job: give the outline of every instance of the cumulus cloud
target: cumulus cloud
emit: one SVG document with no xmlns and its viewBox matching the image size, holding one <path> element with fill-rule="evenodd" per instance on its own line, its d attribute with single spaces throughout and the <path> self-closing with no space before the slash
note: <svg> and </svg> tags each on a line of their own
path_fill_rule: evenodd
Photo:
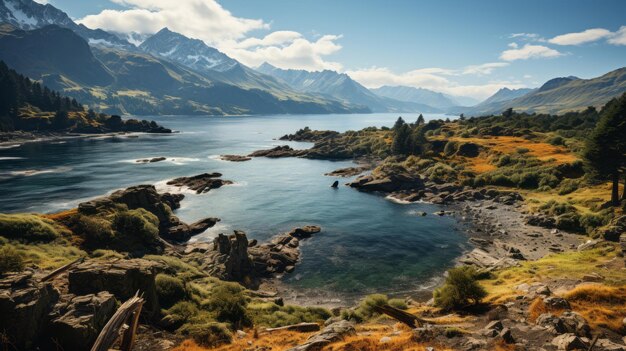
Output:
<svg viewBox="0 0 626 351">
<path fill-rule="evenodd" d="M 562 56 L 564 54 L 556 50 L 546 47 L 547 46 L 539 45 L 526 44 L 520 48 L 512 48 L 508 50 L 503 51 L 500 56 L 500 59 L 506 61 L 525 60 L 533 58 L 550 58 Z"/>
<path fill-rule="evenodd" d="M 396 73 L 388 68 L 382 67 L 373 67 L 365 69 L 347 71 L 346 73 L 351 77 L 368 88 L 377 88 L 385 85 L 394 86 L 409 86 L 419 88 L 424 88 L 453 95 L 462 96 L 469 96 L 478 99 L 484 99 L 492 95 L 501 88 L 506 87 L 514 89 L 526 87 L 521 82 L 499 81 L 490 81 L 484 84 L 461 84 L 452 80 L 456 76 L 468 74 L 481 74 L 499 67 L 504 67 L 505 65 L 493 65 L 497 63 L 489 63 L 489 64 L 470 66 L 460 70 L 452 70 L 432 68 L 414 70 L 402 73 Z M 446 76 L 440 73 L 433 73 L 438 71 L 448 73 L 453 73 Z M 475 68 L 484 66 L 480 69 Z"/>
<path fill-rule="evenodd" d="M 544 41 L 546 40 L 539 35 L 540 34 L 534 33 L 514 33 L 509 36 L 509 38 L 521 40 L 530 41 Z"/>
<path fill-rule="evenodd" d="M 343 69 L 340 63 L 325 60 L 324 56 L 330 55 L 340 50 L 343 47 L 336 42 L 342 37 L 338 35 L 325 35 L 314 41 L 310 41 L 302 37 L 301 35 L 295 36 L 295 32 L 286 33 L 276 36 L 274 32 L 261 39 L 255 38 L 250 38 L 240 42 L 233 42 L 225 44 L 220 48 L 227 54 L 237 59 L 247 65 L 255 67 L 267 62 L 277 67 L 285 69 L 303 69 L 313 71 L 327 69 L 339 71 Z"/>
<path fill-rule="evenodd" d="M 582 44 L 596 41 L 605 38 L 610 37 L 614 34 L 612 32 L 606 29 L 600 28 L 595 28 L 591 29 L 588 29 L 584 31 L 575 33 L 569 33 L 557 36 L 547 41 L 553 44 L 562 45 L 578 45 Z"/>
<path fill-rule="evenodd" d="M 342 65 L 328 61 L 323 57 L 333 54 L 342 48 L 337 41 L 342 37 L 338 35 L 324 35 L 313 41 L 307 39 L 300 33 L 292 31 L 275 31 L 258 38 L 249 36 L 252 32 L 269 31 L 271 26 L 262 19 L 239 18 L 235 16 L 225 9 L 215 0 L 110 0 L 126 8 L 119 10 L 106 9 L 98 14 L 87 16 L 77 22 L 92 28 L 99 28 L 119 33 L 132 34 L 138 37 L 155 33 L 165 27 L 189 37 L 203 40 L 206 44 L 215 47 L 247 65 L 256 66 L 266 61 L 278 67 L 314 70 L 329 69 L 340 70 Z"/>
<path fill-rule="evenodd" d="M 621 26 L 619 30 L 614 33 L 613 33 L 612 37 L 608 40 L 609 43 L 615 45 L 626 45 L 626 26 Z"/>
</svg>

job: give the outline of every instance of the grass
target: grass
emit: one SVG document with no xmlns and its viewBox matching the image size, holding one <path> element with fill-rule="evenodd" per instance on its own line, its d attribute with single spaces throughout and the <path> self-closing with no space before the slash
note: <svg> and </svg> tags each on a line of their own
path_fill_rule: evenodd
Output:
<svg viewBox="0 0 626 351">
<path fill-rule="evenodd" d="M 287 331 L 279 331 L 263 335 L 258 338 L 254 338 L 254 332 L 248 329 L 246 337 L 242 338 L 238 338 L 235 336 L 231 344 L 225 345 L 210 349 L 202 347 L 192 340 L 186 340 L 179 346 L 173 349 L 172 351 L 203 351 L 207 350 L 224 351 L 239 351 L 244 349 L 257 347 L 259 349 L 265 348 L 274 351 L 283 351 L 304 342 L 312 333 L 303 333 Z M 253 347 L 247 343 L 252 342 Z"/>
<path fill-rule="evenodd" d="M 0 245 L 12 245 L 23 260 L 24 266 L 29 267 L 33 267 L 45 270 L 55 269 L 79 258 L 87 256 L 87 253 L 71 245 L 64 241 L 60 240 L 50 243 L 40 244 L 34 245 L 22 243 L 15 241 L 10 241 L 0 238 Z"/>
<path fill-rule="evenodd" d="M 67 231 L 53 221 L 35 214 L 0 214 L 0 236 L 15 240 L 19 240 L 25 242 L 50 242 L 62 236 Z"/>
<path fill-rule="evenodd" d="M 587 285 L 578 287 L 568 292 L 564 296 L 570 303 L 573 310 L 581 314 L 588 322 L 592 328 L 606 328 L 618 333 L 625 334 L 626 328 L 623 323 L 623 319 L 626 318 L 626 285 L 614 287 L 603 285 Z"/>
<path fill-rule="evenodd" d="M 580 252 L 574 251 L 548 255 L 536 261 L 523 262 L 517 267 L 513 267 L 492 273 L 494 277 L 481 281 L 481 285 L 487 290 L 488 294 L 486 301 L 493 303 L 502 303 L 520 294 L 516 287 L 523 283 L 528 283 L 562 279 L 563 280 L 572 280 L 581 279 L 585 274 L 598 273 L 604 277 L 605 284 L 612 286 L 621 286 L 626 284 L 626 275 L 622 269 L 616 269 L 610 265 L 619 252 L 617 244 L 607 243 L 601 247 L 594 249 Z"/>
</svg>

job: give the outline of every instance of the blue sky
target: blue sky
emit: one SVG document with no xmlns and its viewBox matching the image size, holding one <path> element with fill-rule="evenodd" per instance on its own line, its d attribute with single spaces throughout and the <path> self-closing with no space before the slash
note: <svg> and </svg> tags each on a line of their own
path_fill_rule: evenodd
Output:
<svg viewBox="0 0 626 351">
<path fill-rule="evenodd" d="M 216 0 L 48 0 L 53 4 L 87 25 L 120 32 L 152 33 L 164 26 L 189 36 L 198 38 L 253 67 L 266 60 L 279 67 L 315 70 L 327 68 L 345 72 L 370 88 L 385 84 L 418 86 L 453 94 L 483 98 L 501 87 L 535 87 L 554 77 L 574 75 L 584 78 L 594 77 L 626 65 L 626 26 L 626 1 L 609 0 L 599 1 L 485 1 L 333 0 Z"/>
</svg>

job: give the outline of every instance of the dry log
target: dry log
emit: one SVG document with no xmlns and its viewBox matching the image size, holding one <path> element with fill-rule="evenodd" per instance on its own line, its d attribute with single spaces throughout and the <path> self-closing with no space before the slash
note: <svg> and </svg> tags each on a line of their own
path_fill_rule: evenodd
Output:
<svg viewBox="0 0 626 351">
<path fill-rule="evenodd" d="M 86 258 L 82 257 L 77 259 L 70 263 L 58 268 L 42 278 L 41 279 L 40 281 L 43 282 L 47 281 L 53 278 L 66 271 L 70 268 L 76 264 L 84 262 L 82 261 Z"/>
<path fill-rule="evenodd" d="M 138 320 L 142 307 L 144 303 L 144 299 L 137 294 L 125 302 L 124 302 L 103 328 L 90 351 L 106 351 L 111 349 L 120 336 L 120 330 L 126 326 L 128 327 L 123 333 L 120 343 L 120 351 L 130 351 L 135 341 L 135 335 L 138 325 Z"/>
<path fill-rule="evenodd" d="M 311 332 L 318 331 L 320 330 L 320 326 L 316 323 L 300 323 L 298 324 L 290 325 L 281 327 L 273 328 L 269 328 L 265 331 L 270 332 L 284 330 L 302 332 Z"/>
<path fill-rule="evenodd" d="M 380 306 L 375 306 L 374 309 L 376 312 L 387 315 L 403 323 L 412 328 L 420 327 L 426 323 L 426 321 L 414 315 L 399 309 L 393 307 L 388 305 L 384 305 Z"/>
</svg>

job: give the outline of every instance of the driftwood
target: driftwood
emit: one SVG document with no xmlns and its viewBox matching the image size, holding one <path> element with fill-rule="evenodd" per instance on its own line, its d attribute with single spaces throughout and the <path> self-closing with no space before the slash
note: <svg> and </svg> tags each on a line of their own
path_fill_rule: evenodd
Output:
<svg viewBox="0 0 626 351">
<path fill-rule="evenodd" d="M 374 306 L 374 311 L 383 314 L 387 315 L 403 323 L 412 328 L 420 327 L 426 323 L 426 321 L 414 315 L 399 309 L 393 307 L 388 305 L 384 305 L 380 306 Z"/>
<path fill-rule="evenodd" d="M 311 332 L 318 331 L 320 330 L 320 326 L 316 323 L 300 323 L 298 324 L 290 325 L 281 327 L 273 328 L 269 328 L 265 331 L 270 332 L 284 330 L 302 332 Z"/>
<path fill-rule="evenodd" d="M 130 351 L 133 346 L 138 325 L 139 316 L 145 300 L 137 295 L 124 302 L 103 328 L 90 351 L 107 351 L 111 349 L 116 341 L 120 338 L 120 329 L 125 328 L 121 337 L 120 346 L 120 351 Z"/>
<path fill-rule="evenodd" d="M 594 347 L 598 340 L 599 336 L 599 334 L 597 334 L 593 339 L 587 351 L 592 351 Z"/>
<path fill-rule="evenodd" d="M 82 257 L 77 259 L 70 263 L 58 268 L 42 278 L 41 279 L 40 281 L 43 282 L 50 280 L 62 273 L 66 271 L 70 268 L 76 264 L 84 262 L 82 261 L 86 258 Z"/>
</svg>

